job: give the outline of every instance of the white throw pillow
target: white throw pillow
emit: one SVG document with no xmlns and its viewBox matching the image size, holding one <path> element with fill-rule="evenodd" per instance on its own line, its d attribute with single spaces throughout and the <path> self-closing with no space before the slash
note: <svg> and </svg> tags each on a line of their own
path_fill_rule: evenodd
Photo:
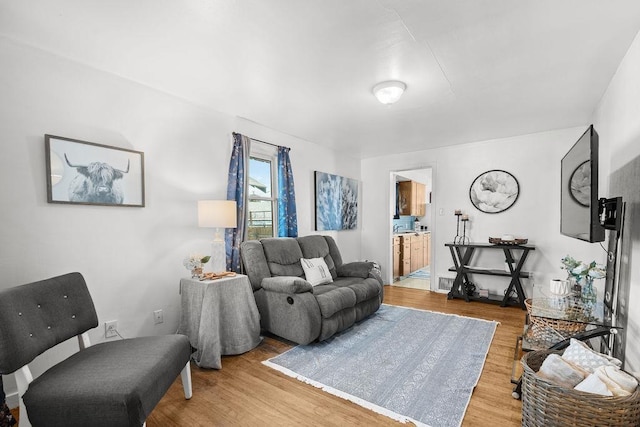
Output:
<svg viewBox="0 0 640 427">
<path fill-rule="evenodd" d="M 600 366 L 613 366 L 620 367 L 622 363 L 619 360 L 597 352 L 590 348 L 583 342 L 572 338 L 570 341 L 570 345 L 566 348 L 562 356 L 562 358 L 571 362 L 592 373 Z"/>
<path fill-rule="evenodd" d="M 320 258 L 305 259 L 301 257 L 300 261 L 304 271 L 306 280 L 313 286 L 324 284 L 332 283 L 333 281 L 330 271 L 324 259 L 319 257 Z"/>
</svg>

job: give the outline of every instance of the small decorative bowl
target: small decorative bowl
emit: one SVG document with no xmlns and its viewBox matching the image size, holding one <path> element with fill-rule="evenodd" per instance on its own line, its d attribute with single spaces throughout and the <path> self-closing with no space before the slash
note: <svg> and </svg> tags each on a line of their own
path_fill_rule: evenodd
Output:
<svg viewBox="0 0 640 427">
<path fill-rule="evenodd" d="M 493 237 L 489 237 L 489 243 L 499 245 L 522 245 L 527 244 L 528 240 L 529 239 L 515 238 L 512 240 L 504 240 L 501 238 Z"/>
</svg>

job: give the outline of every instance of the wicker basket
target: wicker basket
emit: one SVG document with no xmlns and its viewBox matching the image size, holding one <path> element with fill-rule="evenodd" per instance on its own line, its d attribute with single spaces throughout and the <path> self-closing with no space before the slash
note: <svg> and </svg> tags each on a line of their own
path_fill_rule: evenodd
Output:
<svg viewBox="0 0 640 427">
<path fill-rule="evenodd" d="M 569 338 L 586 329 L 587 324 L 575 321 L 554 319 L 551 317 L 558 312 L 559 308 L 554 306 L 551 300 L 541 299 L 536 299 L 536 306 L 535 310 L 537 314 L 543 314 L 548 313 L 549 317 L 534 316 L 532 313 L 532 303 L 531 299 L 526 299 L 525 303 L 529 316 L 529 325 L 526 334 L 528 340 L 546 347 L 550 347 L 554 344 L 565 339 Z M 569 317 L 578 319 L 582 314 L 582 308 L 577 306 L 569 306 L 560 309 Z"/>
<path fill-rule="evenodd" d="M 538 377 L 536 374 L 545 358 L 552 353 L 562 354 L 562 352 L 548 350 L 528 352 L 523 358 L 522 363 L 524 371 L 522 389 L 522 426 L 529 427 L 539 427 L 572 426 L 576 427 L 591 426 L 629 426 L 637 427 L 640 423 L 640 387 L 632 395 L 625 397 L 610 397 L 563 388 Z"/>
</svg>

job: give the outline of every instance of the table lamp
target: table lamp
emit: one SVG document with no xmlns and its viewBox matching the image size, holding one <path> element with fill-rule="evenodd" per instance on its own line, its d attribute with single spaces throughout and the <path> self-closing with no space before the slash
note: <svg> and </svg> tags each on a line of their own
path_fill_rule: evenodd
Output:
<svg viewBox="0 0 640 427">
<path fill-rule="evenodd" d="M 222 230 L 225 228 L 233 228 L 237 227 L 237 223 L 236 202 L 227 200 L 203 200 L 198 202 L 198 223 L 199 227 L 217 228 L 212 242 L 211 265 L 212 271 L 215 273 L 226 271 L 226 254 L 224 237 Z"/>
</svg>

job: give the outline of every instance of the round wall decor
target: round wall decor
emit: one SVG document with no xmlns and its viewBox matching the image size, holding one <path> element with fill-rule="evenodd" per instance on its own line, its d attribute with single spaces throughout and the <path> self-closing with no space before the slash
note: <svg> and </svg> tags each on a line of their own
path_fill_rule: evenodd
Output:
<svg viewBox="0 0 640 427">
<path fill-rule="evenodd" d="M 486 213 L 497 213 L 505 211 L 513 205 L 519 196 L 519 185 L 517 180 L 511 173 L 501 170 L 490 170 L 479 175 L 473 182 L 470 187 L 469 194 L 472 204 L 479 210 Z"/>
</svg>

